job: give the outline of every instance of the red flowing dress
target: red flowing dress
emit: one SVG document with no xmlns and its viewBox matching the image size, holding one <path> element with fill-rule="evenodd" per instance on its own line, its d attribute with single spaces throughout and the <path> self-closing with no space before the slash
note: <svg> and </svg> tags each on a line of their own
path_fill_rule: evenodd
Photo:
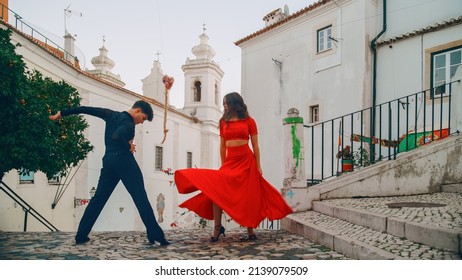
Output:
<svg viewBox="0 0 462 280">
<path fill-rule="evenodd" d="M 189 209 L 205 219 L 213 220 L 213 201 L 235 221 L 242 226 L 256 228 L 263 219 L 276 220 L 284 217 L 293 212 L 277 189 L 264 179 L 259 172 L 254 154 L 248 145 L 227 148 L 225 160 L 219 170 L 190 168 L 175 171 L 174 179 L 179 193 L 186 194 L 201 190 L 198 194 L 178 206 Z M 250 136 L 258 133 L 256 124 L 253 118 L 249 117 L 245 119 L 220 123 L 220 136 L 227 140 L 243 139 L 248 140 Z"/>
</svg>

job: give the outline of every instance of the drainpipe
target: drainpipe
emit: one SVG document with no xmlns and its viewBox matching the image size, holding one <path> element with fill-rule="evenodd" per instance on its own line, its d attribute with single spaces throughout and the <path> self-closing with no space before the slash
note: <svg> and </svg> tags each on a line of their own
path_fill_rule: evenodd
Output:
<svg viewBox="0 0 462 280">
<path fill-rule="evenodd" d="M 373 108 L 371 120 L 371 139 L 376 136 L 375 135 L 375 125 L 376 107 L 375 109 L 376 103 L 376 90 L 377 68 L 377 55 L 376 42 L 379 37 L 384 33 L 385 33 L 387 27 L 386 22 L 386 0 L 383 0 L 383 27 L 381 31 L 379 33 L 371 42 L 370 46 L 372 50 L 373 54 L 373 68 L 372 95 L 372 108 Z M 376 154 L 375 153 L 375 146 L 371 144 L 371 151 L 370 155 Z M 376 157 L 371 157 L 372 161 Z"/>
</svg>

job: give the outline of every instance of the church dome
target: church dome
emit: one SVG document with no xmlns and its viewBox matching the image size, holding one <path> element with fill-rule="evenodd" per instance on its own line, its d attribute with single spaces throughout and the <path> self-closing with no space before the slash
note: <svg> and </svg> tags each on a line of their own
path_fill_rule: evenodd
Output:
<svg viewBox="0 0 462 280">
<path fill-rule="evenodd" d="M 192 52 L 196 57 L 196 59 L 204 59 L 211 60 L 215 56 L 215 52 L 213 48 L 208 44 L 209 37 L 204 33 L 199 36 L 200 40 L 200 44 L 192 48 Z"/>
<path fill-rule="evenodd" d="M 93 57 L 91 61 L 91 62 L 95 67 L 97 69 L 103 69 L 110 70 L 115 66 L 115 62 L 107 56 L 108 50 L 104 45 L 99 49 L 101 51 L 100 52 L 99 56 Z"/>
<path fill-rule="evenodd" d="M 107 56 L 108 50 L 105 46 L 104 43 L 105 40 L 103 38 L 103 46 L 99 49 L 100 53 L 99 56 L 93 57 L 90 62 L 94 65 L 95 69 L 91 70 L 85 69 L 86 72 L 104 80 L 115 84 L 119 86 L 124 87 L 125 85 L 120 76 L 112 73 L 111 70 L 115 65 L 115 62 Z"/>
</svg>

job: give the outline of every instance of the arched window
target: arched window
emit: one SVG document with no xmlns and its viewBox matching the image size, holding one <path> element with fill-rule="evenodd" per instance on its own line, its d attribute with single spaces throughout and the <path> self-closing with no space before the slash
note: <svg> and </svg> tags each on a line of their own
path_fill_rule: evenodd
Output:
<svg viewBox="0 0 462 280">
<path fill-rule="evenodd" d="M 201 100 L 201 83 L 200 81 L 196 81 L 194 84 L 194 102 L 200 102 Z"/>
<path fill-rule="evenodd" d="M 215 104 L 218 105 L 220 104 L 219 93 L 218 89 L 218 85 L 216 82 L 215 87 Z"/>
</svg>

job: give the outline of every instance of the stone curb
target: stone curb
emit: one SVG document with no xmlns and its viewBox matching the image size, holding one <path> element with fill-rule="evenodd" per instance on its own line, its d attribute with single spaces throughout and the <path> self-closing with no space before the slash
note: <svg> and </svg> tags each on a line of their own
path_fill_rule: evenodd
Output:
<svg viewBox="0 0 462 280">
<path fill-rule="evenodd" d="M 322 227 L 302 220 L 292 215 L 284 219 L 281 224 L 282 229 L 302 236 L 322 245 L 330 248 L 344 255 L 355 259 L 374 260 L 381 260 L 404 259 L 399 256 L 344 235 L 337 231 L 326 229 Z"/>
<path fill-rule="evenodd" d="M 340 253 L 351 257 L 355 259 L 364 260 L 386 260 L 405 259 L 401 257 L 381 249 L 375 247 L 360 241 L 354 239 L 344 235 L 339 235 L 334 237 L 334 250 Z"/>
<path fill-rule="evenodd" d="M 352 209 L 339 206 L 335 206 L 329 205 L 319 201 L 313 203 L 313 210 L 317 212 L 337 218 L 342 219 L 355 224 L 368 227 L 377 231 L 382 232 L 387 232 L 387 216 L 382 214 L 372 213 L 362 210 L 352 210 Z"/>
<path fill-rule="evenodd" d="M 448 229 L 442 229 L 431 225 L 421 224 L 413 222 L 404 222 L 404 228 L 405 238 L 412 241 L 421 243 L 435 248 L 449 250 L 456 253 L 462 253 L 461 248 L 461 234 L 454 230 Z"/>
<path fill-rule="evenodd" d="M 455 230 L 440 228 L 430 225 L 406 221 L 402 219 L 394 217 L 388 217 L 382 214 L 372 213 L 366 211 L 331 205 L 318 201 L 313 202 L 313 210 L 317 212 L 347 221 L 359 225 L 371 228 L 377 231 L 391 234 L 415 242 L 421 243 L 439 249 L 449 250 L 456 253 L 462 253 L 462 233 Z"/>
</svg>

